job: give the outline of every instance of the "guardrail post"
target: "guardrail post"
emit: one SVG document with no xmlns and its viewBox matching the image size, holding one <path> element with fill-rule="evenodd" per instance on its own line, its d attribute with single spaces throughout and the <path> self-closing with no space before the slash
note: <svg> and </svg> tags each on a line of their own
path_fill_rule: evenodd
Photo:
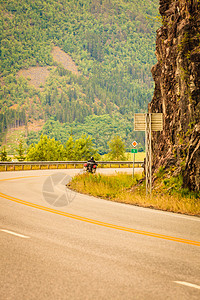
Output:
<svg viewBox="0 0 200 300">
<path fill-rule="evenodd" d="M 7 171 L 7 165 L 5 165 L 5 171 Z"/>
</svg>

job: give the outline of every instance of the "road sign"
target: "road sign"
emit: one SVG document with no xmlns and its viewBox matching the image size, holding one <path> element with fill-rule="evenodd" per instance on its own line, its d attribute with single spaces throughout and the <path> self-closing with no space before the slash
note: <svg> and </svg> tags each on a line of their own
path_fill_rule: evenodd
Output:
<svg viewBox="0 0 200 300">
<path fill-rule="evenodd" d="M 148 113 L 144 114 L 134 114 L 134 130 L 137 131 L 145 131 L 145 138 L 146 158 L 146 167 L 145 165 L 146 173 L 146 192 L 147 194 L 151 194 L 152 184 L 152 167 L 151 156 L 152 158 L 151 149 L 151 141 L 152 131 L 162 131 L 163 129 L 163 114 L 161 113 Z"/>
<path fill-rule="evenodd" d="M 132 143 L 133 147 L 136 147 L 138 143 L 135 141 Z"/>
<path fill-rule="evenodd" d="M 151 130 L 154 131 L 162 131 L 163 129 L 163 114 L 161 113 L 152 113 L 151 116 Z"/>
<path fill-rule="evenodd" d="M 139 151 L 136 149 L 131 149 L 131 153 L 137 153 Z"/>
<path fill-rule="evenodd" d="M 161 113 L 152 113 L 147 115 L 151 115 L 151 124 L 150 124 L 152 132 L 153 131 L 162 131 L 163 129 L 163 114 Z M 146 129 L 146 114 L 139 113 L 134 115 L 134 131 L 145 131 Z"/>
<path fill-rule="evenodd" d="M 134 131 L 145 131 L 146 121 L 146 119 L 145 114 L 141 113 L 142 114 L 138 113 L 136 114 L 134 114 Z"/>
</svg>

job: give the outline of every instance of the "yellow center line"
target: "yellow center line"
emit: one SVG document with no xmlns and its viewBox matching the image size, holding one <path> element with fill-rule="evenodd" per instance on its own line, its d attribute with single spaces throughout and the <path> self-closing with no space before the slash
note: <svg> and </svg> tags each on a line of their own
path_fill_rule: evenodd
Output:
<svg viewBox="0 0 200 300">
<path fill-rule="evenodd" d="M 31 178 L 34 178 L 44 176 L 49 176 L 49 174 L 47 175 L 48 174 L 44 175 L 39 175 L 35 176 L 37 175 L 27 176 L 12 178 L 0 179 L 0 181 L 7 181 L 19 179 L 24 179 L 29 178 L 27 179 Z"/>
<path fill-rule="evenodd" d="M 33 203 L 22 200 L 2 193 L 0 193 L 0 197 L 21 204 L 41 210 L 59 215 L 69 218 L 85 222 L 96 225 L 105 227 L 119 230 L 137 234 L 153 237 L 171 241 L 187 244 L 191 245 L 200 246 L 200 242 L 181 238 L 170 236 L 154 233 L 146 231 L 138 230 L 113 224 L 100 221 L 72 214 L 47 207 Z M 31 177 L 40 177 L 38 176 L 28 176 Z M 28 178 L 26 177 L 20 177 L 23 178 Z M 19 178 L 14 178 L 17 179 Z"/>
</svg>

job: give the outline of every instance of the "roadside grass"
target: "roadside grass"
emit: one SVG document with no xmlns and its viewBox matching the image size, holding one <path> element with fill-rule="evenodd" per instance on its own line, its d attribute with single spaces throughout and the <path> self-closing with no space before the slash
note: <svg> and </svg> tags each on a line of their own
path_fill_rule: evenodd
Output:
<svg viewBox="0 0 200 300">
<path fill-rule="evenodd" d="M 143 162 L 146 155 L 146 153 L 144 152 L 139 152 L 135 154 L 135 161 L 138 162 Z M 126 152 L 125 154 L 126 160 L 124 161 L 133 161 L 133 154 L 129 152 Z M 101 160 L 105 161 L 109 161 L 109 159 L 108 154 L 105 154 L 101 156 Z"/>
<path fill-rule="evenodd" d="M 112 163 L 103 164 L 99 163 L 98 166 L 98 168 L 133 168 L 133 164 L 132 163 L 130 164 L 126 163 L 128 164 L 121 164 L 123 165 L 117 164 L 110 164 Z M 142 165 L 138 163 L 138 165 L 136 162 L 135 167 L 136 168 L 140 168 L 141 166 Z"/>
<path fill-rule="evenodd" d="M 143 162 L 146 155 L 146 153 L 144 152 L 137 152 L 135 155 L 135 161 L 138 162 Z M 127 152 L 125 153 L 127 161 L 133 161 L 133 153 L 129 152 Z"/>
<path fill-rule="evenodd" d="M 137 183 L 141 175 L 137 174 L 135 178 L 133 180 L 132 177 L 125 173 L 117 173 L 117 175 L 110 175 L 108 176 L 100 174 L 95 175 L 89 174 L 80 174 L 74 177 L 72 181 L 70 183 L 70 187 L 79 191 L 80 192 L 89 194 L 94 196 L 101 197 L 111 200 L 113 200 L 122 192 L 131 188 L 132 185 Z"/>
<path fill-rule="evenodd" d="M 136 163 L 138 161 L 144 161 L 145 156 L 146 158 L 146 153 L 144 152 L 139 152 L 135 154 L 135 159 Z M 130 153 L 131 161 L 133 159 L 133 155 L 134 154 Z"/>
<path fill-rule="evenodd" d="M 69 187 L 76 191 L 105 199 L 112 201 L 129 204 L 150 208 L 167 211 L 186 214 L 195 215 L 200 215 L 200 200 L 199 195 L 190 193 L 183 195 L 179 192 L 174 190 L 174 193 L 169 193 L 163 186 L 156 189 L 156 186 L 151 196 L 146 196 L 145 191 L 145 182 L 140 180 L 142 175 L 136 174 L 133 180 L 132 175 L 121 173 L 117 173 L 114 175 L 103 175 L 99 174 L 95 175 L 87 174 L 83 174 L 75 176 L 69 184 Z M 160 185 L 160 181 L 156 184 Z"/>
</svg>

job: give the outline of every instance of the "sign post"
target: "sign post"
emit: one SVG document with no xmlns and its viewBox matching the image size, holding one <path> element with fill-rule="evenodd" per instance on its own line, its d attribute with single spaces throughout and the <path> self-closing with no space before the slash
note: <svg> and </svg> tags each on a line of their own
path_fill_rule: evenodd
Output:
<svg viewBox="0 0 200 300">
<path fill-rule="evenodd" d="M 146 119 L 145 126 L 146 124 L 145 133 L 145 139 L 146 157 L 146 194 L 151 194 L 152 188 L 152 166 L 151 159 L 152 155 L 151 150 L 151 114 L 146 114 Z"/>
<path fill-rule="evenodd" d="M 146 195 L 150 194 L 151 196 L 152 186 L 152 155 L 151 150 L 152 152 L 151 141 L 152 131 L 162 131 L 163 129 L 163 114 L 161 113 L 150 113 L 142 114 L 144 113 L 139 114 L 139 113 L 134 115 L 134 130 L 137 131 L 145 131 L 145 138 L 146 158 Z"/>
<path fill-rule="evenodd" d="M 131 149 L 131 153 L 133 153 L 133 172 L 132 176 L 134 179 L 134 172 L 135 158 L 135 153 L 137 153 L 137 149 L 135 149 L 135 147 L 136 147 L 138 143 L 137 143 L 135 140 L 132 144 L 134 148 L 134 149 Z"/>
</svg>

